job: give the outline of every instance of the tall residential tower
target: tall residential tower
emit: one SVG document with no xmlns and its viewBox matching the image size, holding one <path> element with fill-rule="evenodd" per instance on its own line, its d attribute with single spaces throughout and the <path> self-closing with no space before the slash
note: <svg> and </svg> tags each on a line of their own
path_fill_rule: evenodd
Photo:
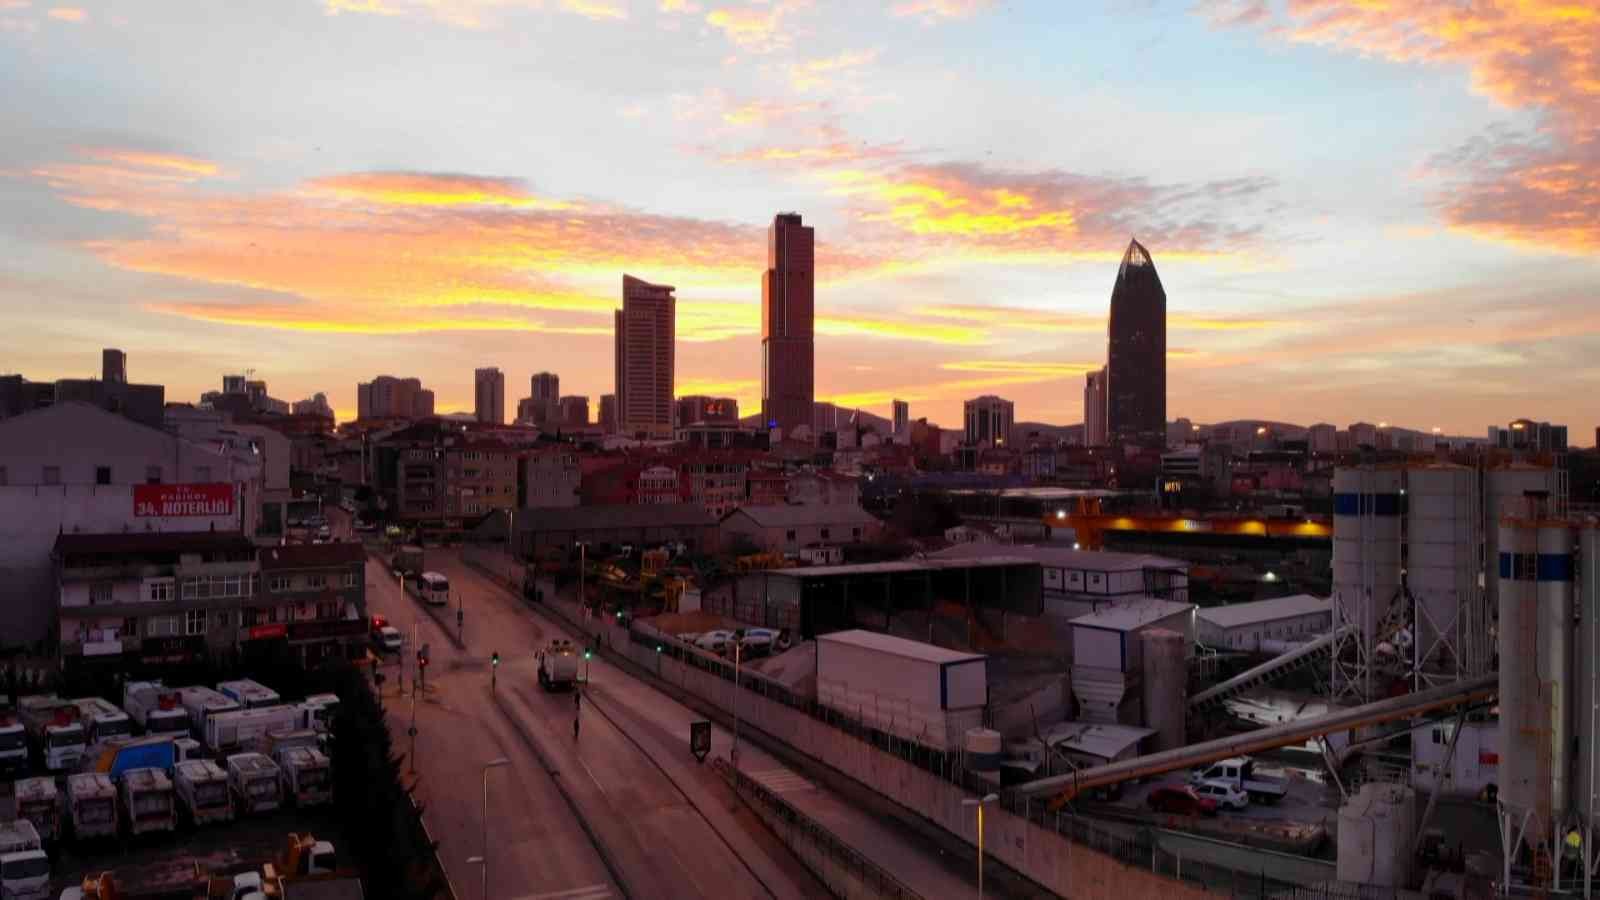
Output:
<svg viewBox="0 0 1600 900">
<path fill-rule="evenodd" d="M 671 438 L 673 431 L 675 309 L 674 287 L 652 284 L 624 274 L 623 283 L 623 308 L 615 313 L 615 364 L 618 431 L 626 435 L 642 435 L 652 438 Z"/>
<path fill-rule="evenodd" d="M 768 265 L 762 281 L 762 420 L 767 427 L 781 427 L 786 438 L 802 425 L 812 425 L 814 393 L 814 229 L 803 225 L 799 213 L 779 213 L 769 230 Z"/>
<path fill-rule="evenodd" d="M 497 367 L 489 367 L 476 369 L 474 374 L 475 392 L 475 418 L 477 422 L 488 424 L 505 424 L 505 376 Z"/>
<path fill-rule="evenodd" d="M 1121 263 L 1110 301 L 1108 365 L 1106 379 L 1108 437 L 1116 442 L 1161 447 L 1166 444 L 1166 295 L 1148 251 L 1132 239 Z"/>
</svg>

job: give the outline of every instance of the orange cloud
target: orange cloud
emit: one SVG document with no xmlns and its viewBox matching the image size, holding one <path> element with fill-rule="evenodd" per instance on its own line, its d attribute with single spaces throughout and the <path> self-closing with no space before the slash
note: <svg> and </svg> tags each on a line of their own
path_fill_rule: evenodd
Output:
<svg viewBox="0 0 1600 900">
<path fill-rule="evenodd" d="M 574 203 L 538 197 L 524 190 L 519 179 L 413 172 L 371 172 L 314 179 L 308 183 L 309 192 L 341 199 L 357 200 L 397 206 L 480 206 L 551 210 L 564 210 L 577 208 Z"/>
<path fill-rule="evenodd" d="M 1213 19 L 1224 24 L 1266 24 L 1271 33 L 1287 40 L 1341 48 L 1402 63 L 1465 65 L 1475 89 L 1508 107 L 1543 111 L 1539 134 L 1530 138 L 1495 130 L 1435 162 L 1454 182 L 1440 200 L 1444 219 L 1451 227 L 1497 239 L 1588 254 L 1600 248 L 1600 53 L 1600 5 L 1572 0 L 1485 0 L 1472 3 L 1448 3 L 1435 0 L 1294 0 L 1281 14 L 1261 3 L 1232 2 L 1211 4 Z"/>
<path fill-rule="evenodd" d="M 452 331 L 507 331 L 586 335 L 611 335 L 612 328 L 599 326 L 553 326 L 537 320 L 496 317 L 448 317 L 384 320 L 367 318 L 353 319 L 328 318 L 324 312 L 272 306 L 180 303 L 176 304 L 155 303 L 145 307 L 151 311 L 176 315 L 201 322 L 312 333 L 374 335 L 405 335 Z"/>
<path fill-rule="evenodd" d="M 830 57 L 808 60 L 791 64 L 789 68 L 790 83 L 797 90 L 806 91 L 826 86 L 834 75 L 841 72 L 871 64 L 878 57 L 878 51 L 874 49 L 865 51 L 847 52 Z"/>
<path fill-rule="evenodd" d="M 72 23 L 81 23 L 87 20 L 88 14 L 84 9 L 69 7 L 57 7 L 49 10 L 47 14 L 49 18 Z"/>
<path fill-rule="evenodd" d="M 184 155 L 116 148 L 86 148 L 80 153 L 98 161 L 126 166 L 139 171 L 168 172 L 189 178 L 213 177 L 221 173 L 220 167 L 213 162 Z"/>
<path fill-rule="evenodd" d="M 789 34 L 784 28 L 784 19 L 790 13 L 806 4 L 807 0 L 778 0 L 770 4 L 765 3 L 739 6 L 728 6 L 715 9 L 706 16 L 706 23 L 721 31 L 727 39 L 743 49 L 758 52 L 766 52 L 789 44 Z"/>
<path fill-rule="evenodd" d="M 562 0 L 562 8 L 586 18 L 597 20 L 624 20 L 628 18 L 627 10 L 611 0 Z"/>
<path fill-rule="evenodd" d="M 932 24 L 944 20 L 966 18 L 992 6 L 995 0 L 910 0 L 892 6 L 892 14 L 897 17 L 916 17 L 922 19 L 925 24 Z"/>
<path fill-rule="evenodd" d="M 732 164 L 756 164 L 822 170 L 896 159 L 904 152 L 899 144 L 876 145 L 850 140 L 842 130 L 832 125 L 823 125 L 816 129 L 816 143 L 804 144 L 753 147 L 732 153 L 722 153 L 720 147 L 701 147 L 701 151 L 709 155 L 717 154 L 720 162 Z"/>
</svg>

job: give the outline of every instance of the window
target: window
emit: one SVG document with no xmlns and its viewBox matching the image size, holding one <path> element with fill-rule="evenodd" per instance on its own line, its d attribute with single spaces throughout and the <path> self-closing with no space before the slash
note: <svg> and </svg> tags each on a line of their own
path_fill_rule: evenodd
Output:
<svg viewBox="0 0 1600 900">
<path fill-rule="evenodd" d="M 112 482 L 112 470 L 110 466 L 97 466 L 95 469 L 95 481 L 96 485 L 110 485 Z"/>
<path fill-rule="evenodd" d="M 336 619 L 339 614 L 340 604 L 336 601 L 321 601 L 316 604 L 316 618 L 326 620 Z"/>
<path fill-rule="evenodd" d="M 177 635 L 179 626 L 179 616 L 154 616 L 146 619 L 146 635 L 150 637 L 168 637 Z"/>
<path fill-rule="evenodd" d="M 148 583 L 147 601 L 152 602 L 171 602 L 174 598 L 174 584 L 170 581 L 161 581 Z"/>
<path fill-rule="evenodd" d="M 860 540 L 862 536 L 862 529 L 859 527 L 853 527 L 852 530 L 852 538 L 856 540 Z"/>
<path fill-rule="evenodd" d="M 89 585 L 89 605 L 109 604 L 113 602 L 113 582 L 98 582 Z"/>
<path fill-rule="evenodd" d="M 203 610 L 190 610 L 184 614 L 184 633 L 189 636 L 202 635 L 206 632 L 206 626 L 207 612 Z"/>
<path fill-rule="evenodd" d="M 350 588 L 356 587 L 358 583 L 358 574 L 354 572 L 346 572 L 343 577 L 343 587 Z"/>
<path fill-rule="evenodd" d="M 225 611 L 216 613 L 215 622 L 216 629 L 220 631 L 226 629 L 229 624 L 230 614 Z"/>
<path fill-rule="evenodd" d="M 306 576 L 306 583 L 309 588 L 321 588 L 326 586 L 326 576 L 322 574 L 313 574 Z"/>
<path fill-rule="evenodd" d="M 290 590 L 290 580 L 288 576 L 278 575 L 270 577 L 268 583 L 268 591 L 274 593 L 282 593 Z"/>
<path fill-rule="evenodd" d="M 133 637 L 138 635 L 138 619 L 133 617 L 128 617 L 123 619 L 120 632 L 123 637 Z"/>
<path fill-rule="evenodd" d="M 46 485 L 59 485 L 61 482 L 60 466 L 45 466 L 43 469 L 43 483 Z"/>
<path fill-rule="evenodd" d="M 796 532 L 793 530 L 787 530 L 786 533 L 786 539 L 790 541 L 796 540 Z"/>
<path fill-rule="evenodd" d="M 162 483 L 162 470 L 161 466 L 150 466 L 146 468 L 145 480 L 147 484 L 158 484 Z"/>
</svg>

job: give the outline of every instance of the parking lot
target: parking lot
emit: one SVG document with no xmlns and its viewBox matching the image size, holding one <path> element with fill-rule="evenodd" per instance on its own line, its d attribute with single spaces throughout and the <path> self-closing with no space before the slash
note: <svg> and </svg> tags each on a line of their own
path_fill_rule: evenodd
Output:
<svg viewBox="0 0 1600 900">
<path fill-rule="evenodd" d="M 1282 799 L 1274 803 L 1251 802 L 1244 810 L 1219 810 L 1215 816 L 1192 817 L 1153 812 L 1148 805 L 1150 793 L 1159 787 L 1181 784 L 1187 780 L 1187 772 L 1173 772 L 1164 778 L 1126 785 L 1118 799 L 1093 803 L 1091 809 L 1109 811 L 1121 817 L 1134 817 L 1160 826 L 1178 828 L 1235 840 L 1256 841 L 1289 847 L 1320 844 L 1323 835 L 1331 836 L 1337 829 L 1338 788 L 1326 783 L 1324 773 L 1295 768 L 1279 767 L 1257 762 L 1257 775 L 1281 781 L 1287 791 Z"/>
</svg>

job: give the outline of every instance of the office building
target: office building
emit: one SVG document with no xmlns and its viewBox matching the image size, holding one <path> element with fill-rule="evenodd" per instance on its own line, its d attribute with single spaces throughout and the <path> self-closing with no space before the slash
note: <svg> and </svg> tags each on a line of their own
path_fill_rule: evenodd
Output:
<svg viewBox="0 0 1600 900">
<path fill-rule="evenodd" d="M 1130 242 L 1119 268 L 1110 303 L 1108 362 L 1106 370 L 1107 428 L 1109 438 L 1122 443 L 1163 447 L 1166 435 L 1166 296 L 1155 267 L 1146 249 L 1135 240 Z"/>
<path fill-rule="evenodd" d="M 804 225 L 798 213 L 780 213 L 769 228 L 768 265 L 762 284 L 762 421 L 765 426 L 781 428 L 784 437 L 793 437 L 800 427 L 812 423 L 814 394 L 814 229 Z"/>
<path fill-rule="evenodd" d="M 676 399 L 675 421 L 678 428 L 684 428 L 699 423 L 737 423 L 739 419 L 738 399 L 730 397 L 712 397 L 700 395 L 687 395 Z"/>
<path fill-rule="evenodd" d="M 1014 417 L 1014 403 L 990 394 L 964 402 L 965 443 L 974 447 L 999 447 L 1009 444 Z"/>
<path fill-rule="evenodd" d="M 671 286 L 652 284 L 624 274 L 623 283 L 623 308 L 615 313 L 616 395 L 618 399 L 619 431 L 625 435 L 670 439 L 673 431 L 675 324 L 675 297 Z"/>
<path fill-rule="evenodd" d="M 607 434 L 614 433 L 617 428 L 617 407 L 615 394 L 603 394 L 599 402 L 599 424 L 603 432 Z"/>
<path fill-rule="evenodd" d="M 1106 367 L 1101 367 L 1098 371 L 1087 373 L 1084 391 L 1084 445 L 1094 447 L 1108 445 L 1107 416 Z"/>
<path fill-rule="evenodd" d="M 892 403 L 892 410 L 893 432 L 894 436 L 903 440 L 909 436 L 909 405 L 906 401 L 895 399 Z"/>
<path fill-rule="evenodd" d="M 1324 455 L 1331 455 L 1338 452 L 1338 434 L 1336 425 L 1326 423 L 1317 423 L 1309 427 L 1307 434 L 1308 448 L 1313 454 Z"/>
<path fill-rule="evenodd" d="M 579 395 L 570 395 L 559 398 L 560 422 L 565 427 L 586 427 L 589 423 L 589 402 L 587 396 Z"/>
<path fill-rule="evenodd" d="M 332 420 L 336 417 L 324 393 L 318 392 L 308 399 L 297 401 L 292 405 L 293 414 L 297 416 L 314 416 Z"/>
<path fill-rule="evenodd" d="M 530 378 L 530 401 L 528 410 L 531 414 L 530 421 L 534 424 L 556 423 L 560 420 L 559 402 L 560 398 L 560 380 L 557 374 L 549 372 L 539 372 Z"/>
<path fill-rule="evenodd" d="M 505 424 L 505 376 L 497 367 L 489 367 L 476 369 L 474 374 L 475 394 L 475 418 L 479 423 L 492 424 Z"/>
</svg>

